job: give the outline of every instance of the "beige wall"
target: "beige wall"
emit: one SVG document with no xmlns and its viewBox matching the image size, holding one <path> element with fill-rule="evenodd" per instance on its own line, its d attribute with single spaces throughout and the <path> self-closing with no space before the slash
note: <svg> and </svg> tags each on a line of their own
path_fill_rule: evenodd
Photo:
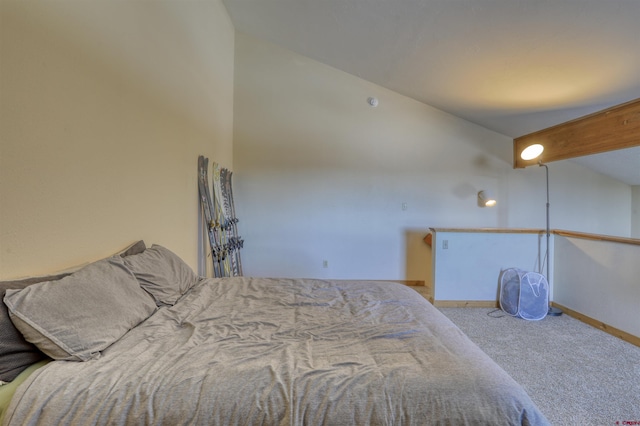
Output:
<svg viewBox="0 0 640 426">
<path fill-rule="evenodd" d="M 200 232 L 198 227 L 197 158 L 201 153 L 227 167 L 232 167 L 234 28 L 221 1 L 33 2 L 1 0 L 0 193 L 0 279 L 55 271 L 107 255 L 138 239 L 167 246 L 198 270 Z"/>
</svg>

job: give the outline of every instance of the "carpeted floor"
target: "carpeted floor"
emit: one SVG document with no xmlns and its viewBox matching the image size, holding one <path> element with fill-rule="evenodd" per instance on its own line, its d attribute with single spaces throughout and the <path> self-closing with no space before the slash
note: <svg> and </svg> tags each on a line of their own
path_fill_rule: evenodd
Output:
<svg viewBox="0 0 640 426">
<path fill-rule="evenodd" d="M 449 318 L 475 343 L 518 382 L 519 382 L 553 425 L 609 425 L 640 424 L 640 348 L 617 338 L 568 316 L 548 317 L 540 321 L 527 321 L 509 316 L 498 310 L 483 308 L 438 308 Z"/>
</svg>

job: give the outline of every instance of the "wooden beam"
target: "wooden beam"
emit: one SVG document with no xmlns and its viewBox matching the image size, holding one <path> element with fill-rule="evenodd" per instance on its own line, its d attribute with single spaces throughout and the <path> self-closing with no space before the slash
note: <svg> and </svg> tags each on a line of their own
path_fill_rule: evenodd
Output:
<svg viewBox="0 0 640 426">
<path fill-rule="evenodd" d="M 640 146 L 640 98 L 571 121 L 519 137 L 514 139 L 514 168 L 521 168 L 536 164 L 540 161 L 545 163 L 626 148 Z M 544 151 L 541 156 L 533 160 L 524 160 L 520 158 L 520 154 L 524 148 L 535 143 L 544 145 Z"/>
</svg>

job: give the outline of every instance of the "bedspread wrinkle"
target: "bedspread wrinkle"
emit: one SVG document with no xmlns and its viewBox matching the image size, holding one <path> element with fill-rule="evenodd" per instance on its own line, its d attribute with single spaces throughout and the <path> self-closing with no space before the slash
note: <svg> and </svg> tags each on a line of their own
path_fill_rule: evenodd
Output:
<svg viewBox="0 0 640 426">
<path fill-rule="evenodd" d="M 4 421 L 10 425 L 47 424 L 85 425 L 165 424 L 178 425 L 324 425 L 526 424 L 548 424 L 523 389 L 436 309 L 412 289 L 394 283 L 248 278 L 205 279 L 185 294 L 173 307 L 164 307 L 105 350 L 100 358 L 86 362 L 54 361 L 37 371 L 17 390 Z"/>
</svg>

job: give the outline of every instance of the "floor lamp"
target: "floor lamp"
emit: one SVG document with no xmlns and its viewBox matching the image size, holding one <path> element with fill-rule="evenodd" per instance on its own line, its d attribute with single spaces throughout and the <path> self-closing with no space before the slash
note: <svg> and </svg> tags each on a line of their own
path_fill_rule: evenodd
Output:
<svg viewBox="0 0 640 426">
<path fill-rule="evenodd" d="M 546 274 L 547 282 L 549 279 L 550 249 L 550 228 L 549 213 L 550 209 L 549 194 L 549 173 L 548 166 L 540 160 L 537 164 L 541 167 L 545 167 L 546 175 L 546 253 L 545 257 L 546 261 Z M 536 158 L 542 154 L 544 147 L 539 144 L 534 144 L 524 149 L 521 154 L 521 158 L 524 160 L 531 160 Z M 562 310 L 551 306 L 549 301 L 549 306 L 548 315 L 554 316 L 558 316 L 562 315 Z M 542 268 L 539 269 L 542 273 Z"/>
</svg>

